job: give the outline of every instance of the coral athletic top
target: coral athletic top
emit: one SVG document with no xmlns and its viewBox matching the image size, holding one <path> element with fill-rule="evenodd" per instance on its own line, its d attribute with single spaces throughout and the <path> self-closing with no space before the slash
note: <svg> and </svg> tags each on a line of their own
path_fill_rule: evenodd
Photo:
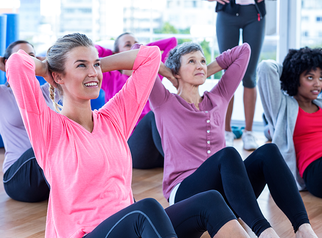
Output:
<svg viewBox="0 0 322 238">
<path fill-rule="evenodd" d="M 46 238 L 80 238 L 85 234 L 90 232 L 104 220 L 113 214 L 133 203 L 131 186 L 132 172 L 132 164 L 131 155 L 127 141 L 148 98 L 155 81 L 160 62 L 160 53 L 158 47 L 148 47 L 142 46 L 134 63 L 132 75 L 117 96 L 104 105 L 100 110 L 93 111 L 93 117 L 94 127 L 91 133 L 75 122 L 64 116 L 53 111 L 47 106 L 35 76 L 35 67 L 33 59 L 23 51 L 13 54 L 6 63 L 8 79 L 18 103 L 26 128 L 38 162 L 42 168 L 51 187 L 48 208 L 46 231 Z"/>
<path fill-rule="evenodd" d="M 301 178 L 305 170 L 312 162 L 322 157 L 322 152 L 321 148 L 322 140 L 322 111 L 320 107 L 317 112 L 313 113 L 308 113 L 299 107 L 297 119 L 294 131 L 293 138 L 296 154 L 297 164 Z"/>
<path fill-rule="evenodd" d="M 217 84 L 212 88 L 210 92 L 205 92 L 201 103 L 199 103 L 199 111 L 194 105 L 187 102 L 179 95 L 170 93 L 163 85 L 162 83 L 156 80 L 149 99 L 155 114 L 156 124 L 161 137 L 162 146 L 164 151 L 164 165 L 163 188 L 163 193 L 166 199 L 168 199 L 171 191 L 175 185 L 181 182 L 198 168 L 205 160 L 218 151 L 225 147 L 224 130 L 224 124 L 225 114 L 229 102 L 235 91 L 239 85 L 243 77 L 247 67 L 250 55 L 250 46 L 245 42 L 244 44 L 224 52 L 219 56 L 216 59 L 221 68 L 226 69 L 225 73 Z"/>
<path fill-rule="evenodd" d="M 119 71 L 111 71 L 103 73 L 102 89 L 104 90 L 105 94 L 105 102 L 111 99 L 116 93 L 120 91 L 120 90 L 128 79 L 130 76 L 123 74 Z M 163 63 L 165 62 L 169 52 L 173 48 L 177 45 L 177 41 L 175 37 L 160 40 L 147 44 L 147 46 L 158 46 L 161 51 L 163 51 L 161 58 L 161 60 Z M 114 54 L 111 50 L 104 48 L 98 45 L 94 45 L 98 51 L 100 57 L 104 57 Z M 145 106 L 141 114 L 137 123 L 152 109 L 150 109 L 149 100 Z M 162 81 L 163 76 L 159 75 L 159 76 Z"/>
</svg>

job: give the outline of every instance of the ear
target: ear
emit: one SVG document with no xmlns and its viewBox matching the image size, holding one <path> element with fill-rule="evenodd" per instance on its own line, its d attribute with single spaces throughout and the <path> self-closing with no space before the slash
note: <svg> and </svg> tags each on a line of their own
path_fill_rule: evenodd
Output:
<svg viewBox="0 0 322 238">
<path fill-rule="evenodd" d="M 179 74 L 174 74 L 175 78 L 177 79 L 181 79 L 181 75 Z"/>
<path fill-rule="evenodd" d="M 61 74 L 56 72 L 52 72 L 52 76 L 55 82 L 55 83 L 60 84 L 64 84 L 64 81 Z"/>
</svg>

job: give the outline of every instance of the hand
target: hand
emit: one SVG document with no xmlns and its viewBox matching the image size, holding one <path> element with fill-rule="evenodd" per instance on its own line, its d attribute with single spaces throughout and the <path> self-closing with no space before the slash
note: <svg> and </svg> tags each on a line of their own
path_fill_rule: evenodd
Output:
<svg viewBox="0 0 322 238">
<path fill-rule="evenodd" d="M 160 66 L 159 73 L 160 74 L 164 77 L 166 77 L 173 85 L 177 90 L 179 85 L 177 78 L 173 75 L 173 74 L 171 69 L 167 67 L 161 62 Z"/>
<path fill-rule="evenodd" d="M 45 65 L 45 75 L 43 76 L 48 83 L 54 87 L 57 88 L 57 84 L 54 80 L 53 75 L 52 77 L 52 73 L 48 68 L 48 64 L 47 60 L 45 60 L 41 62 Z"/>
<path fill-rule="evenodd" d="M 5 68 L 4 57 L 0 57 L 0 69 L 1 71 L 5 71 Z"/>
<path fill-rule="evenodd" d="M 224 5 L 226 4 L 224 3 L 228 3 L 231 1 L 229 0 L 207 0 L 210 2 L 216 1 Z M 258 0 L 261 1 L 263 0 Z"/>
</svg>

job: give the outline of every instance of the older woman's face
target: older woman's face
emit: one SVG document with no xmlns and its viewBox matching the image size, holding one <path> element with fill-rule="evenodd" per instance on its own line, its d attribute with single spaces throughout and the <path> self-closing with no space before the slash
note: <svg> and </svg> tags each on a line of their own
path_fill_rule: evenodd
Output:
<svg viewBox="0 0 322 238">
<path fill-rule="evenodd" d="M 181 66 L 178 73 L 177 77 L 183 81 L 183 82 L 191 84 L 197 86 L 202 85 L 205 81 L 207 77 L 207 67 L 206 60 L 203 54 L 199 51 L 195 51 L 181 56 Z"/>
<path fill-rule="evenodd" d="M 122 52 L 130 50 L 133 44 L 138 43 L 138 42 L 134 36 L 130 34 L 126 34 L 119 38 L 118 42 L 119 52 L 119 53 Z"/>
</svg>

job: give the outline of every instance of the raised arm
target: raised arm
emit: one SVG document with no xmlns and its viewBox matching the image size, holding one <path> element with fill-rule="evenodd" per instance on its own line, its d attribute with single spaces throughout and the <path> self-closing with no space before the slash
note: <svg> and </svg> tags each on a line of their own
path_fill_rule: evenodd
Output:
<svg viewBox="0 0 322 238">
<path fill-rule="evenodd" d="M 225 72 L 220 80 L 217 85 L 215 85 L 211 92 L 219 93 L 228 100 L 230 100 L 240 83 L 246 71 L 248 64 L 251 52 L 249 44 L 245 43 L 235 47 L 231 49 L 224 52 L 216 58 L 216 61 L 213 66 L 210 73 L 215 72 L 220 68 L 225 69 Z"/>
<path fill-rule="evenodd" d="M 275 61 L 271 60 L 263 60 L 258 66 L 257 71 L 259 79 L 258 84 L 259 92 L 265 114 L 268 120 L 272 122 L 275 120 L 271 120 L 277 117 L 279 110 L 283 94 L 281 90 L 280 77 L 282 73 L 282 66 Z"/>
<path fill-rule="evenodd" d="M 132 50 L 124 52 L 123 52 L 109 56 L 102 58 L 101 59 L 101 68 L 103 73 L 106 72 L 116 70 L 132 70 L 135 61 L 139 50 Z"/>
<path fill-rule="evenodd" d="M 157 41 L 152 42 L 147 44 L 147 46 L 158 46 L 161 51 L 163 51 L 162 53 L 161 60 L 164 64 L 165 62 L 167 57 L 170 50 L 174 48 L 177 44 L 177 39 L 175 37 L 171 37 L 171 38 L 162 39 Z"/>
<path fill-rule="evenodd" d="M 114 122 L 119 125 L 120 130 L 121 130 L 126 138 L 128 138 L 134 127 L 147 101 L 156 78 L 160 63 L 160 50 L 156 47 L 151 47 L 143 46 L 138 50 L 133 50 L 118 54 L 102 59 L 103 61 L 104 68 L 109 70 L 128 69 L 134 70 L 131 76 L 121 90 L 108 102 L 105 105 L 101 110 L 102 113 L 107 113 L 108 116 L 113 118 Z"/>
</svg>

